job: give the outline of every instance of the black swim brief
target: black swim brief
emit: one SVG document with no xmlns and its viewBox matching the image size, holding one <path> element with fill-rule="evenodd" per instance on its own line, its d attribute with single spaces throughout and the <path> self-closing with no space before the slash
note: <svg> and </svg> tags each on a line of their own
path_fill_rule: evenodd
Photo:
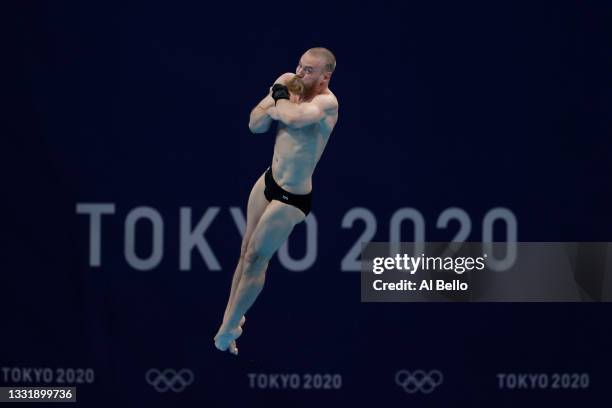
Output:
<svg viewBox="0 0 612 408">
<path fill-rule="evenodd" d="M 296 207 L 302 211 L 307 215 L 311 211 L 312 199 L 312 192 L 305 194 L 294 194 L 286 191 L 277 184 L 272 175 L 271 167 L 265 172 L 265 186 L 264 195 L 268 201 L 276 200 Z"/>
</svg>

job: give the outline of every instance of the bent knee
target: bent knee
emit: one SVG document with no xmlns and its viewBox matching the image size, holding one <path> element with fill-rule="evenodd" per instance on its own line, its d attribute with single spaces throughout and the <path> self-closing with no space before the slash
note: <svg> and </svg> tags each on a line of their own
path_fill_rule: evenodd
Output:
<svg viewBox="0 0 612 408">
<path fill-rule="evenodd" d="M 248 247 L 244 254 L 243 259 L 245 263 L 250 264 L 261 264 L 269 262 L 270 257 L 266 254 L 259 248 Z"/>
</svg>

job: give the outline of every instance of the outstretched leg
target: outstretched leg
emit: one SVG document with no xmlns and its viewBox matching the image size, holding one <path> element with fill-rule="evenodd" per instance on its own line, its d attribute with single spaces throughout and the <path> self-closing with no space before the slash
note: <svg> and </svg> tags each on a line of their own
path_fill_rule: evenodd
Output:
<svg viewBox="0 0 612 408">
<path fill-rule="evenodd" d="M 223 318 L 223 322 L 226 320 L 239 282 L 242 275 L 242 267 L 244 258 L 250 237 L 269 202 L 267 200 L 264 195 L 265 183 L 264 174 L 255 183 L 250 193 L 247 206 L 247 211 L 246 228 L 243 236 L 238 263 L 233 276 L 229 295 Z M 233 354 L 238 354 L 238 349 L 235 340 L 230 343 L 229 350 Z M 245 322 L 246 318 L 243 316 L 239 324 L 240 328 Z"/>
<path fill-rule="evenodd" d="M 243 260 L 245 255 L 249 240 L 266 207 L 269 203 L 264 195 L 265 184 L 264 175 L 262 175 L 256 182 L 250 193 L 247 206 L 247 210 L 246 229 L 242 241 L 238 263 L 232 279 L 232 283 L 228 300 L 224 314 L 223 320 L 226 320 L 228 314 L 242 273 Z"/>
<path fill-rule="evenodd" d="M 266 208 L 250 238 L 243 261 L 242 274 L 235 292 L 227 317 L 222 324 L 215 338 L 215 344 L 218 349 L 224 351 L 243 333 L 239 323 L 242 317 L 252 305 L 263 288 L 267 266 L 269 261 L 273 255 L 286 240 L 296 224 L 302 221 L 305 217 L 303 212 L 295 207 L 273 200 Z"/>
</svg>

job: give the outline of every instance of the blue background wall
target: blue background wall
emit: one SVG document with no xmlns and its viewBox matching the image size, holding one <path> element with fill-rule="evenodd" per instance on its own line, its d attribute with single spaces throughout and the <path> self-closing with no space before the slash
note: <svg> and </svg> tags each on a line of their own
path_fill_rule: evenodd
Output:
<svg viewBox="0 0 612 408">
<path fill-rule="evenodd" d="M 427 241 L 451 241 L 459 226 L 435 227 L 440 214 L 449 207 L 463 208 L 472 224 L 469 240 L 480 241 L 484 216 L 494 208 L 505 208 L 516 217 L 519 241 L 611 241 L 611 222 L 611 8 L 603 2 L 380 2 L 347 4 L 315 2 L 281 3 L 127 3 L 25 3 L 7 13 L 10 43 L 5 52 L 10 74 L 3 79 L 9 129 L 2 138 L 3 197 L 2 213 L 0 385 L 35 385 L 17 376 L 26 368 L 87 368 L 95 371 L 95 381 L 77 385 L 80 405 L 105 406 L 118 399 L 134 406 L 217 406 L 266 401 L 297 405 L 386 402 L 388 406 L 463 405 L 569 404 L 606 398 L 610 361 L 609 304 L 360 304 L 358 272 L 341 271 L 341 262 L 364 231 L 363 219 L 345 228 L 342 220 L 354 207 L 368 208 L 377 224 L 373 240 L 388 241 L 391 217 L 399 208 L 414 208 L 423 215 Z M 220 322 L 241 242 L 229 208 L 244 208 L 252 184 L 271 162 L 274 133 L 254 135 L 248 132 L 248 113 L 282 72 L 293 71 L 303 51 L 318 44 L 332 49 L 339 63 L 329 86 L 340 101 L 340 119 L 314 175 L 317 260 L 304 271 L 289 271 L 276 257 L 271 263 L 264 292 L 249 315 L 238 358 L 216 351 L 211 340 Z M 151 270 L 137 270 L 124 255 L 128 214 L 139 207 L 152 207 L 163 221 L 163 259 Z M 188 270 L 180 270 L 180 208 L 190 208 L 194 224 L 214 206 L 220 210 L 205 233 L 222 270 L 211 270 L 195 249 Z M 499 390 L 496 373 L 590 373 L 589 390 Z M 340 390 L 281 390 L 252 388 L 247 373 L 341 373 Z M 445 382 L 431 394 L 408 394 L 394 383 L 394 374 L 401 369 L 442 370 Z M 114 204 L 115 213 L 102 217 L 100 266 L 91 265 L 89 217 L 75 210 L 82 203 Z M 150 368 L 190 369 L 194 382 L 180 392 L 157 392 L 144 378 Z M 136 227 L 136 253 L 144 259 L 152 253 L 152 224 L 142 220 Z M 301 223 L 289 240 L 289 254 L 298 259 L 305 255 L 307 229 Z M 413 240 L 410 221 L 402 224 L 402 239 Z M 497 223 L 494 237 L 505 240 L 504 223 Z"/>
</svg>

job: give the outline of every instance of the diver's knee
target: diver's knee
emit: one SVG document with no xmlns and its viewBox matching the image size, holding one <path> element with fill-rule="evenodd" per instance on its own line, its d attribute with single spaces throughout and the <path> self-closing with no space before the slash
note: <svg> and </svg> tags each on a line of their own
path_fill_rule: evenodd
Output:
<svg viewBox="0 0 612 408">
<path fill-rule="evenodd" d="M 245 265 L 252 266 L 259 266 L 265 264 L 269 261 L 269 256 L 263 252 L 260 248 L 252 247 L 254 246 L 249 246 L 246 251 L 243 257 L 243 261 Z M 252 269 L 251 267 L 246 269 Z"/>
</svg>

